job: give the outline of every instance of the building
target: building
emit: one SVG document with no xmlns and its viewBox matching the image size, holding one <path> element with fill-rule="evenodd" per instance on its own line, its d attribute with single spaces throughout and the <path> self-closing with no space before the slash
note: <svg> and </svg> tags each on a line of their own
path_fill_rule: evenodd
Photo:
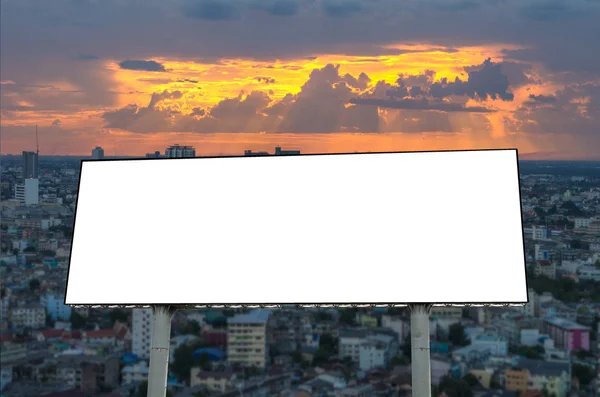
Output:
<svg viewBox="0 0 600 397">
<path fill-rule="evenodd" d="M 534 225 L 532 228 L 532 236 L 533 240 L 548 240 L 549 238 L 549 234 L 548 229 L 544 226 L 540 226 Z"/>
<path fill-rule="evenodd" d="M 534 267 L 534 273 L 536 277 L 543 276 L 553 279 L 557 278 L 556 277 L 556 263 L 548 260 L 536 260 Z"/>
<path fill-rule="evenodd" d="M 152 309 L 145 309 L 133 309 L 132 314 L 132 352 L 140 358 L 143 359 L 149 359 L 151 347 L 152 327 L 152 317 L 153 319 Z"/>
<path fill-rule="evenodd" d="M 148 153 L 146 154 L 146 158 L 161 158 L 163 157 L 160 152 L 161 151 L 156 151 L 153 153 Z"/>
<path fill-rule="evenodd" d="M 291 155 L 298 155 L 302 153 L 298 150 L 283 150 L 280 146 L 276 146 L 275 149 L 274 155 L 278 156 Z M 261 156 L 269 156 L 271 155 L 267 152 L 263 151 L 258 152 L 254 152 L 251 150 L 245 150 L 244 152 L 244 156 L 248 157 Z"/>
<path fill-rule="evenodd" d="M 546 395 L 554 395 L 558 397 L 565 397 L 570 389 L 571 377 L 570 364 L 567 362 L 556 362 L 541 360 L 522 359 L 518 361 L 518 366 L 528 373 L 528 390 L 546 391 Z"/>
<path fill-rule="evenodd" d="M 95 147 L 92 151 L 91 157 L 95 160 L 100 160 L 104 158 L 104 149 L 101 147 Z"/>
<path fill-rule="evenodd" d="M 378 368 L 383 369 L 387 368 L 390 362 L 392 349 L 391 346 L 394 338 L 390 336 L 378 335 L 369 337 L 359 346 L 359 368 L 363 371 L 367 371 Z"/>
<path fill-rule="evenodd" d="M 580 280 L 589 280 L 600 281 L 600 268 L 596 268 L 598 267 L 591 265 L 587 265 L 589 266 L 583 266 L 578 268 L 576 273 Z"/>
<path fill-rule="evenodd" d="M 522 393 L 528 390 L 529 378 L 529 370 L 522 368 L 510 368 L 505 370 L 504 378 L 505 380 L 505 390 L 510 391 Z"/>
<path fill-rule="evenodd" d="M 584 350 L 589 352 L 590 348 L 590 329 L 587 327 L 566 319 L 560 318 L 547 318 L 543 320 L 542 331 L 550 336 L 554 341 L 556 347 L 570 351 Z"/>
<path fill-rule="evenodd" d="M 29 179 L 39 179 L 39 156 L 37 152 L 31 152 L 23 151 L 22 156 L 22 180 Z"/>
<path fill-rule="evenodd" d="M 122 379 L 121 383 L 124 385 L 136 382 L 148 381 L 149 369 L 147 362 L 142 360 L 132 365 L 128 365 L 124 367 L 121 371 L 121 375 Z"/>
<path fill-rule="evenodd" d="M 254 309 L 248 313 L 235 316 L 227 319 L 228 329 L 227 355 L 229 363 L 236 363 L 244 366 L 251 367 L 265 368 L 268 362 L 269 356 L 267 339 L 268 340 L 269 323 L 271 311 L 264 309 Z"/>
<path fill-rule="evenodd" d="M 194 147 L 190 146 L 181 146 L 177 144 L 166 148 L 165 153 L 165 158 L 191 158 L 196 157 L 196 152 Z"/>
<path fill-rule="evenodd" d="M 223 393 L 227 391 L 231 384 L 234 374 L 232 371 L 215 372 L 204 372 L 198 367 L 193 367 L 191 370 L 190 383 L 190 387 L 204 386 L 213 391 L 219 392 Z"/>
<path fill-rule="evenodd" d="M 33 179 L 25 179 L 22 184 L 15 184 L 15 199 L 19 202 L 24 205 L 39 205 L 39 179 Z"/>
<path fill-rule="evenodd" d="M 119 386 L 119 358 L 114 356 L 66 355 L 57 357 L 56 365 L 52 365 L 52 373 L 47 374 L 50 380 L 60 381 L 70 387 L 78 389 L 82 391 L 87 395 L 98 395 L 99 390 L 113 389 Z"/>
<path fill-rule="evenodd" d="M 26 305 L 11 309 L 9 316 L 13 327 L 20 328 L 26 327 L 32 329 L 37 329 L 45 327 L 46 316 L 45 307 L 39 304 L 32 304 L 30 305 Z"/>
<path fill-rule="evenodd" d="M 64 296 L 47 295 L 41 299 L 42 304 L 46 305 L 47 314 L 51 317 L 53 321 L 62 320 L 68 321 L 71 316 L 72 309 L 70 306 L 64 305 Z"/>
</svg>

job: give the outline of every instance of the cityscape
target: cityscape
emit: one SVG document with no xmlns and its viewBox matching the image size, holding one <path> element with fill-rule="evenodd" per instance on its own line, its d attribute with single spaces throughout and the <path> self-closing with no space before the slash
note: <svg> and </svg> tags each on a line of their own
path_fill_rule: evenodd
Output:
<svg viewBox="0 0 600 397">
<path fill-rule="evenodd" d="M 590 162 L 521 161 L 520 167 L 529 303 L 523 307 L 433 307 L 430 314 L 431 389 L 436 397 L 549 396 L 598 396 L 600 379 L 600 163 Z M 2 157 L 1 178 L 1 330 L 2 396 L 146 396 L 152 333 L 152 309 L 122 309 L 72 308 L 63 304 L 81 159 L 101 160 L 106 158 L 102 147 L 94 147 L 87 158 L 40 156 L 37 151 Z M 302 308 L 285 306 L 279 309 L 201 309 L 177 311 L 173 319 L 167 395 L 171 396 L 216 397 L 234 396 L 345 397 L 368 396 L 411 396 L 411 352 L 409 311 L 404 307 L 370 308 Z M 140 158 L 172 158 L 197 157 L 195 147 L 175 144 Z M 272 152 L 245 150 L 243 156 L 298 155 L 302 152 L 276 146 Z"/>
<path fill-rule="evenodd" d="M 600 397 L 600 0 L 0 0 L 0 397 Z M 443 152 L 462 152 L 469 160 L 449 160 Z"/>
</svg>

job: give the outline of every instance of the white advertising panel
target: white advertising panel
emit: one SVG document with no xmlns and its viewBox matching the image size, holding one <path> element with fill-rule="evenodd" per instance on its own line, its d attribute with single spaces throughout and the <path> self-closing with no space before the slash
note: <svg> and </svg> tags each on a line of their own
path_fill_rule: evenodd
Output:
<svg viewBox="0 0 600 397">
<path fill-rule="evenodd" d="M 439 304 L 525 304 L 527 300 L 517 150 L 505 150 L 240 157 L 82 161 L 65 303 L 69 305 L 169 305 L 390 304 L 426 303 Z"/>
</svg>

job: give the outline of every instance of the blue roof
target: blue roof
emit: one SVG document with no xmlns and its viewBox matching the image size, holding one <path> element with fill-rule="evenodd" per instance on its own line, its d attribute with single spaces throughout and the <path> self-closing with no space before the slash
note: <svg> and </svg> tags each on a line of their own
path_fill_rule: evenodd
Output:
<svg viewBox="0 0 600 397">
<path fill-rule="evenodd" d="M 201 348 L 196 350 L 195 350 L 193 354 L 194 358 L 198 358 L 204 353 L 208 354 L 210 360 L 212 360 L 217 361 L 222 359 L 225 357 L 225 353 L 221 350 L 216 348 Z"/>
<path fill-rule="evenodd" d="M 240 314 L 228 319 L 228 323 L 241 324 L 264 324 L 268 321 L 271 311 L 266 309 L 255 309 L 246 314 Z"/>
</svg>

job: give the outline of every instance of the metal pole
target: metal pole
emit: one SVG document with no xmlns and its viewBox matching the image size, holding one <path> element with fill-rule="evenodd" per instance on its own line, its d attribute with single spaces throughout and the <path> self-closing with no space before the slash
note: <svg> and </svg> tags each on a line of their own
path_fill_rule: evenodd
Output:
<svg viewBox="0 0 600 397">
<path fill-rule="evenodd" d="M 150 359 L 147 397 L 166 397 L 169 356 L 171 325 L 171 321 L 176 308 L 172 306 L 162 305 L 152 306 L 153 317 L 152 340 Z"/>
<path fill-rule="evenodd" d="M 412 349 L 411 353 L 412 383 L 412 397 L 431 397 L 431 379 L 430 354 L 429 315 L 432 305 L 428 304 L 409 304 L 411 329 L 411 345 Z"/>
</svg>

